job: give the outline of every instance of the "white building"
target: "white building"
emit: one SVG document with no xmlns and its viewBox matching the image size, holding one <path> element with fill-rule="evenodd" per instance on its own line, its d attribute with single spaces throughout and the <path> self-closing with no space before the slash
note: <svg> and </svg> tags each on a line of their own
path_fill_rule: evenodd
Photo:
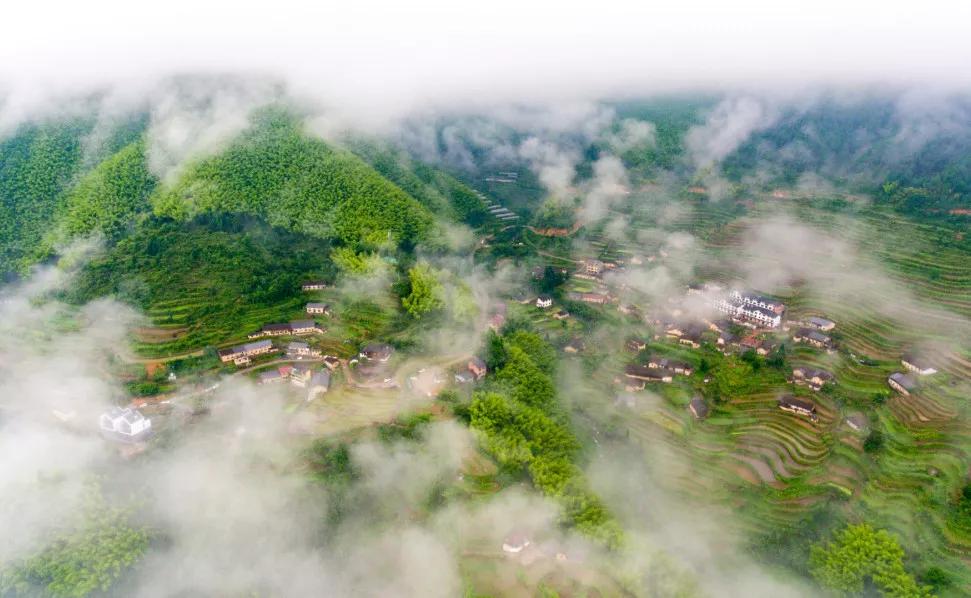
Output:
<svg viewBox="0 0 971 598">
<path fill-rule="evenodd" d="M 552 297 L 548 296 L 541 296 L 536 299 L 535 304 L 537 308 L 545 309 L 551 307 L 553 303 Z"/>
<path fill-rule="evenodd" d="M 770 328 L 775 328 L 781 325 L 782 316 L 786 308 L 783 303 L 761 296 L 733 290 L 727 295 L 716 300 L 713 305 L 717 310 L 739 320 L 752 323 L 758 326 Z"/>
<path fill-rule="evenodd" d="M 123 408 L 114 407 L 108 412 L 101 415 L 99 422 L 102 433 L 115 439 L 134 442 L 145 438 L 151 432 L 151 420 L 145 417 L 139 412 L 130 408 Z"/>
</svg>

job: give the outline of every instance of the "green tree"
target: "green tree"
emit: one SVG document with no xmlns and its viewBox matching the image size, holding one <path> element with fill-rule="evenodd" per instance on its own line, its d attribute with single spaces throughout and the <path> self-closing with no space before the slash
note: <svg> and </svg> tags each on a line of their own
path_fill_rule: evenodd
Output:
<svg viewBox="0 0 971 598">
<path fill-rule="evenodd" d="M 820 543 L 811 547 L 810 568 L 813 575 L 821 585 L 843 595 L 849 595 L 861 593 L 867 584 L 872 583 L 885 595 L 897 598 L 924 598 L 932 595 L 930 588 L 919 585 L 912 575 L 907 573 L 903 566 L 904 552 L 897 539 L 885 530 L 876 530 L 867 524 L 850 525 L 834 534 L 833 541 L 827 544 Z"/>
<path fill-rule="evenodd" d="M 879 430 L 873 429 L 864 441 L 863 447 L 866 452 L 872 453 L 880 451 L 883 447 L 885 442 L 883 433 Z"/>
<path fill-rule="evenodd" d="M 502 337 L 494 331 L 490 330 L 487 335 L 484 352 L 486 364 L 490 371 L 495 371 L 504 366 L 507 358 L 507 351 Z"/>
<path fill-rule="evenodd" d="M 721 402 L 729 401 L 753 392 L 757 387 L 758 381 L 755 377 L 755 370 L 750 363 L 735 356 L 731 356 L 720 362 L 714 369 L 711 377 L 712 381 L 709 390 L 715 400 Z"/>
<path fill-rule="evenodd" d="M 408 270 L 410 289 L 409 294 L 401 299 L 403 307 L 412 316 L 417 319 L 430 312 L 440 309 L 445 304 L 442 295 L 442 286 L 431 267 L 426 263 L 420 263 Z"/>
<path fill-rule="evenodd" d="M 549 376 L 542 372 L 528 355 L 519 346 L 510 346 L 508 350 L 508 355 L 505 365 L 496 376 L 498 380 L 506 382 L 510 385 L 512 398 L 522 403 L 548 412 L 554 404 L 555 396 L 555 388 Z"/>
</svg>

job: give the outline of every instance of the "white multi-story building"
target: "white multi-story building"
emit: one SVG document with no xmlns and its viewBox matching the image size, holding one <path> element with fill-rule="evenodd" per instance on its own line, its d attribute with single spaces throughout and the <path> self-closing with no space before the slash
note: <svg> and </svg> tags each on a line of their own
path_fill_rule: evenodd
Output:
<svg viewBox="0 0 971 598">
<path fill-rule="evenodd" d="M 782 316 L 785 311 L 786 307 L 783 303 L 761 296 L 733 290 L 727 295 L 716 300 L 713 305 L 717 310 L 739 320 L 752 323 L 761 327 L 776 328 L 781 325 Z"/>
</svg>

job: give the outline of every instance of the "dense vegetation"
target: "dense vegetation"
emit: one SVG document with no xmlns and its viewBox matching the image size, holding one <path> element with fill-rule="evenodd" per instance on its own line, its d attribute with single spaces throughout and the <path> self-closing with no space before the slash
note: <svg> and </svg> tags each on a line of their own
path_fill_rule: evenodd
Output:
<svg viewBox="0 0 971 598">
<path fill-rule="evenodd" d="M 526 469 L 535 485 L 546 494 L 559 500 L 563 505 L 566 521 L 579 530 L 614 547 L 622 541 L 620 528 L 600 500 L 588 487 L 576 462 L 580 445 L 569 424 L 565 413 L 556 400 L 555 386 L 550 376 L 556 361 L 555 350 L 532 332 L 518 331 L 504 337 L 492 336 L 488 343 L 488 362 L 497 368 L 494 387 L 476 393 L 469 409 L 471 427 L 480 433 L 485 447 L 503 466 Z"/>
<path fill-rule="evenodd" d="M 349 152 L 334 149 L 324 142 L 303 135 L 299 126 L 289 115 L 276 111 L 266 111 L 256 117 L 252 128 L 222 153 L 193 164 L 174 186 L 162 189 L 152 198 L 156 213 L 181 220 L 210 212 L 242 213 L 260 216 L 270 224 L 324 239 L 335 239 L 349 246 L 379 246 L 390 242 L 411 246 L 429 238 L 433 227 L 433 217 L 426 208 Z"/>
<path fill-rule="evenodd" d="M 901 212 L 922 217 L 950 218 L 955 215 L 966 219 L 966 215 L 950 214 L 950 210 L 971 209 L 971 110 L 965 100 L 952 99 L 950 118 L 955 121 L 946 126 L 930 122 L 910 121 L 922 118 L 920 114 L 909 114 L 891 97 L 848 102 L 834 99 L 819 102 L 806 109 L 788 110 L 769 126 L 756 132 L 725 160 L 721 170 L 731 179 L 737 181 L 758 175 L 776 185 L 795 186 L 804 175 L 819 175 L 838 184 L 845 183 L 871 193 Z M 934 135 L 928 135 L 921 127 L 934 128 Z"/>
<path fill-rule="evenodd" d="M 884 530 L 876 530 L 866 524 L 848 526 L 836 534 L 832 543 L 814 546 L 811 556 L 811 564 L 813 573 L 822 585 L 844 595 L 859 595 L 869 583 L 875 586 L 885 595 L 896 598 L 919 598 L 932 596 L 929 588 L 919 586 L 915 579 L 904 570 L 904 552 L 897 540 Z"/>
<path fill-rule="evenodd" d="M 182 338 L 179 347 L 198 349 L 203 341 L 219 342 L 246 332 L 258 323 L 246 324 L 247 315 L 263 309 L 283 309 L 283 318 L 294 306 L 295 292 L 305 280 L 334 276 L 334 268 L 328 257 L 328 244 L 312 237 L 270 227 L 255 218 L 224 214 L 201 216 L 186 224 L 163 218 L 150 218 L 138 225 L 134 232 L 88 264 L 67 294 L 71 300 L 81 302 L 105 295 L 112 295 L 148 311 L 159 326 L 188 327 L 188 336 Z"/>
<path fill-rule="evenodd" d="M 59 210 L 63 195 L 80 168 L 83 153 L 82 138 L 91 125 L 85 121 L 70 121 L 62 123 L 51 123 L 26 125 L 0 143 L 0 241 L 0 274 L 12 271 L 21 271 L 34 259 L 42 239 L 49 229 L 53 215 Z"/>
<path fill-rule="evenodd" d="M 138 561 L 148 548 L 150 536 L 147 530 L 130 524 L 131 510 L 109 505 L 96 486 L 87 491 L 84 507 L 78 515 L 77 523 L 56 534 L 43 549 L 0 572 L 0 594 L 7 596 L 31 596 L 42 595 L 60 598 L 79 598 L 107 590 L 124 571 Z"/>
<path fill-rule="evenodd" d="M 147 169 L 144 142 L 138 141 L 127 146 L 100 164 L 92 171 L 83 177 L 74 189 L 68 194 L 66 202 L 65 232 L 71 236 L 82 236 L 98 231 L 111 241 L 121 238 L 130 228 L 134 218 L 138 214 L 149 210 L 148 197 L 156 185 L 156 179 Z"/>
<path fill-rule="evenodd" d="M 449 174 L 425 164 L 413 160 L 404 152 L 385 144 L 356 140 L 350 143 L 350 148 L 372 166 L 376 171 L 415 198 L 433 213 L 451 216 L 472 226 L 481 225 L 487 216 L 484 202 L 471 188 Z"/>
</svg>

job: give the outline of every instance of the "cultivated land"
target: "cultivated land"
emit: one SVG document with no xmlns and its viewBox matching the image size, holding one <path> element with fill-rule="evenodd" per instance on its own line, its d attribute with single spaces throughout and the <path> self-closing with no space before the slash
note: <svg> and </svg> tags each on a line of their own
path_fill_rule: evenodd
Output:
<svg viewBox="0 0 971 598">
<path fill-rule="evenodd" d="M 891 212 L 842 200 L 786 199 L 785 212 L 824 234 L 837 234 L 886 271 L 890 284 L 919 299 L 904 321 L 881 315 L 873 308 L 800 285 L 774 293 L 787 304 L 789 320 L 819 314 L 836 321 L 839 349 L 836 353 L 790 344 L 786 363 L 826 368 L 836 375 L 837 384 L 817 394 L 799 388 L 796 393 L 816 400 L 818 423 L 780 411 L 775 404 L 779 395 L 794 390 L 782 379 L 764 382 L 755 391 L 715 405 L 708 419 L 696 421 L 685 407 L 693 392 L 705 391 L 701 373 L 671 385 L 647 385 L 663 399 L 639 401 L 632 419 L 626 407 L 618 407 L 617 425 L 650 455 L 665 455 L 690 465 L 679 475 L 664 477 L 671 489 L 688 500 L 722 505 L 739 517 L 733 519 L 762 555 L 785 562 L 795 557 L 786 550 L 841 520 L 866 520 L 897 533 L 916 567 L 942 566 L 964 588 L 971 587 L 971 531 L 951 514 L 966 479 L 971 440 L 968 423 L 971 370 L 971 346 L 955 343 L 955 331 L 967 339 L 967 319 L 971 313 L 971 253 L 954 242 L 954 229 L 915 222 Z M 680 203 L 677 215 L 663 224 L 664 233 L 685 232 L 702 241 L 699 275 L 731 286 L 738 275 L 732 268 L 753 226 L 780 213 L 779 202 L 767 196 L 746 202 L 711 202 L 688 196 Z M 901 370 L 900 355 L 911 345 L 936 341 L 929 353 L 941 370 L 910 398 L 894 393 L 884 403 L 874 398 L 888 396 L 887 375 Z M 593 350 L 584 356 L 589 394 L 602 393 L 630 357 L 621 349 L 611 352 Z M 643 244 L 608 240 L 594 229 L 578 235 L 588 257 L 614 261 L 646 253 Z M 850 429 L 845 416 L 862 412 L 885 437 L 885 449 L 872 455 L 862 449 L 867 434 Z M 526 235 L 552 266 L 568 265 L 578 257 L 561 243 Z M 617 212 L 632 221 L 632 229 L 657 230 L 656 209 L 649 201 Z M 697 365 L 710 349 L 693 350 L 664 340 L 648 344 L 647 351 L 660 351 Z M 562 324 L 537 313 L 533 322 L 544 330 L 557 331 Z M 600 317 L 632 323 L 609 305 Z M 753 256 L 758 268 L 772 267 L 774 255 Z M 569 290 L 592 291 L 589 281 L 569 281 Z M 630 327 L 649 339 L 652 328 L 635 324 Z"/>
</svg>

